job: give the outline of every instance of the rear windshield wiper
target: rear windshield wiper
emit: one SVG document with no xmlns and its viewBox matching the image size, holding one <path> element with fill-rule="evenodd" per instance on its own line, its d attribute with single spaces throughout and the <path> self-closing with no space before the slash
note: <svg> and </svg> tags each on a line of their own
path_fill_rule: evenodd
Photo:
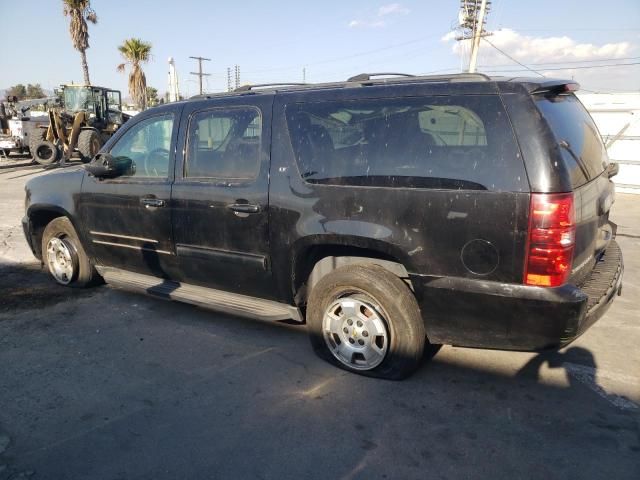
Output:
<svg viewBox="0 0 640 480">
<path fill-rule="evenodd" d="M 569 152 L 569 153 L 580 168 L 586 180 L 590 180 L 590 176 L 583 161 L 581 157 L 577 156 L 573 149 L 567 141 L 562 138 L 559 142 L 560 146 Z"/>
</svg>

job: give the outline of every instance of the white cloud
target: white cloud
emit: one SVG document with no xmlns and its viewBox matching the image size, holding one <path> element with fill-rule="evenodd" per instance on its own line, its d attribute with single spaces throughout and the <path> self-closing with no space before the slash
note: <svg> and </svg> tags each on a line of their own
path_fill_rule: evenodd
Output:
<svg viewBox="0 0 640 480">
<path fill-rule="evenodd" d="M 401 15 L 407 15 L 410 11 L 408 8 L 404 7 L 398 3 L 392 3 L 379 7 L 378 12 L 379 17 L 396 14 Z"/>
<path fill-rule="evenodd" d="M 607 58 L 620 58 L 629 56 L 634 47 L 628 42 L 607 43 L 602 45 L 597 45 L 590 43 L 579 43 L 567 36 L 553 37 L 535 37 L 522 35 L 511 29 L 502 29 L 494 32 L 488 39 L 491 43 L 522 63 L 532 63 L 597 60 Z M 486 64 L 505 63 L 506 57 L 485 43 L 483 54 Z M 456 38 L 456 32 L 449 32 L 440 39 L 446 43 Z M 462 42 L 456 42 L 452 47 L 453 53 L 460 54 L 462 50 Z"/>
<path fill-rule="evenodd" d="M 348 25 L 351 28 L 365 27 L 368 28 L 377 28 L 384 27 L 389 23 L 384 19 L 396 16 L 401 16 L 409 14 L 410 10 L 398 3 L 391 3 L 379 7 L 375 15 L 371 15 L 367 18 L 351 20 Z"/>
<path fill-rule="evenodd" d="M 613 66 L 605 68 L 576 68 L 574 67 L 614 63 L 626 63 L 626 60 L 604 62 L 605 59 L 621 59 L 636 56 L 638 51 L 638 45 L 628 41 L 597 44 L 591 43 L 581 43 L 565 35 L 561 36 L 538 37 L 521 34 L 511 29 L 501 29 L 486 38 L 495 46 L 523 64 L 549 77 L 574 78 L 586 88 L 608 88 L 637 89 L 639 85 L 637 72 L 638 66 Z M 488 71 L 493 74 L 500 75 L 499 71 L 503 71 L 505 75 L 516 74 L 515 70 L 524 70 L 518 74 L 527 75 L 536 75 L 532 72 L 528 73 L 520 66 L 492 47 L 486 42 L 482 42 L 479 59 L 480 71 Z M 455 41 L 458 32 L 449 32 L 440 39 L 445 43 L 453 42 L 451 51 L 457 55 L 468 55 L 470 50 L 470 40 Z M 565 66 L 567 69 L 557 70 Z"/>
<path fill-rule="evenodd" d="M 386 22 L 379 20 L 375 20 L 371 21 L 367 20 L 360 20 L 356 19 L 349 22 L 348 26 L 351 28 L 365 27 L 372 28 L 378 28 L 386 26 Z"/>
</svg>

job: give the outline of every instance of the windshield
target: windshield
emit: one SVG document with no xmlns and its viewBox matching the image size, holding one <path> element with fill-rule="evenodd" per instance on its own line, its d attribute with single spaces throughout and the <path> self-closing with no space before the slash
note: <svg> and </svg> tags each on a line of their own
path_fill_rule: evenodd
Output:
<svg viewBox="0 0 640 480">
<path fill-rule="evenodd" d="M 91 99 L 91 89 L 84 87 L 66 87 L 64 90 L 64 102 L 65 110 L 73 112 L 76 112 L 90 109 Z"/>
</svg>

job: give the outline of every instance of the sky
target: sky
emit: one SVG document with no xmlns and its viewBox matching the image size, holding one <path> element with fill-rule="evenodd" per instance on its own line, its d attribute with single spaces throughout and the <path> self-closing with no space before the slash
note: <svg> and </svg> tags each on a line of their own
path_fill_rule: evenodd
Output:
<svg viewBox="0 0 640 480">
<path fill-rule="evenodd" d="M 116 46 L 132 36 L 152 43 L 152 60 L 144 66 L 148 84 L 158 89 L 161 94 L 167 90 L 168 57 L 174 57 L 179 77 L 181 94 L 188 96 L 198 93 L 197 77 L 188 73 L 197 70 L 197 62 L 189 56 L 203 56 L 213 61 L 203 63 L 203 70 L 211 74 L 204 82 L 206 92 L 227 90 L 227 67 L 240 66 L 241 83 L 302 82 L 304 69 L 307 82 L 339 81 L 362 72 L 446 73 L 463 71 L 468 65 L 469 45 L 455 40 L 460 0 L 423 0 L 387 1 L 357 0 L 287 1 L 283 0 L 253 1 L 182 0 L 175 2 L 143 0 L 94 0 L 90 3 L 98 15 L 98 25 L 89 25 L 90 45 L 87 55 L 92 83 L 122 90 L 127 97 L 127 75 L 115 71 L 122 60 Z M 539 0 L 535 2 L 493 0 L 486 28 L 493 34 L 481 43 L 478 70 L 499 75 L 523 75 L 574 78 L 585 90 L 603 92 L 640 91 L 640 1 L 636 0 Z M 18 83 L 38 83 L 50 90 L 62 83 L 82 82 L 82 73 L 79 53 L 73 49 L 68 32 L 68 19 L 62 15 L 62 0 L 0 1 L 0 90 Z"/>
</svg>

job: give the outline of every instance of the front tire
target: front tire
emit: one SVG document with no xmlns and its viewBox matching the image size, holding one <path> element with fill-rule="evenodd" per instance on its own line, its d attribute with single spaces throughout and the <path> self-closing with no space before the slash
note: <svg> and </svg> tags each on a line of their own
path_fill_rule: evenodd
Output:
<svg viewBox="0 0 640 480">
<path fill-rule="evenodd" d="M 99 151 L 102 145 L 102 140 L 99 133 L 94 130 L 82 130 L 79 135 L 77 147 L 81 155 L 81 158 L 84 163 L 89 163 Z"/>
<path fill-rule="evenodd" d="M 80 288 L 98 283 L 100 278 L 90 261 L 83 247 L 73 226 L 67 217 L 58 217 L 50 222 L 44 230 L 42 238 L 42 259 L 53 279 L 61 285 Z"/>
<path fill-rule="evenodd" d="M 417 302 L 409 287 L 398 277 L 380 266 L 359 264 L 341 267 L 322 278 L 312 289 L 307 306 L 307 322 L 312 346 L 320 357 L 343 369 L 368 376 L 397 380 L 407 377 L 421 364 L 425 345 L 425 329 Z"/>
</svg>

